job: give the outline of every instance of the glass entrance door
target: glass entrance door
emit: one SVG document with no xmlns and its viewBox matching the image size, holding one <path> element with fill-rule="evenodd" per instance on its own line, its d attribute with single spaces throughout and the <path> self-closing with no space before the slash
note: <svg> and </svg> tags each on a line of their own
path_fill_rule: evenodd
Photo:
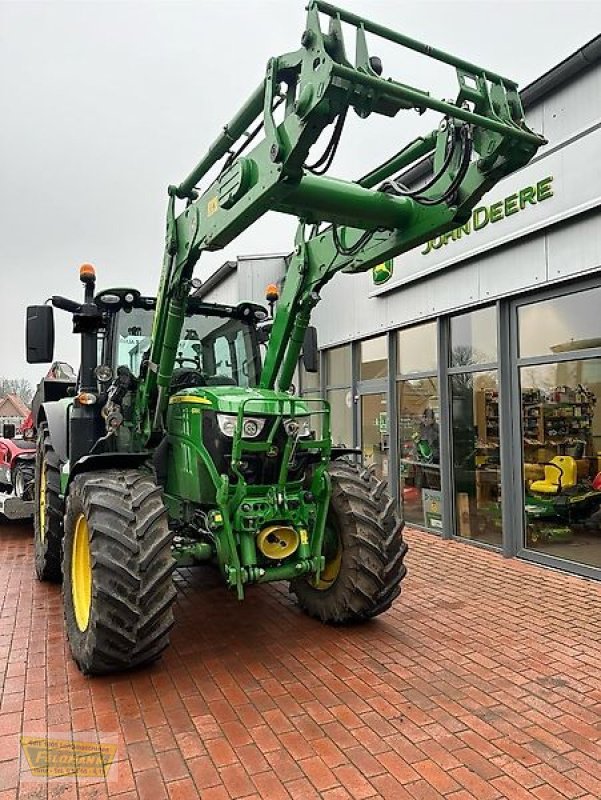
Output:
<svg viewBox="0 0 601 800">
<path fill-rule="evenodd" d="M 525 525 L 523 547 L 538 560 L 554 559 L 572 562 L 587 570 L 601 568 L 601 394 L 601 329 L 599 318 L 600 286 L 519 305 L 518 312 L 519 407 L 515 411 L 517 419 L 521 418 L 522 484 L 522 512 Z"/>
<path fill-rule="evenodd" d="M 364 394 L 361 397 L 361 444 L 364 464 L 367 466 L 374 465 L 376 475 L 380 478 L 387 478 L 389 473 L 389 431 L 387 397 L 385 393 Z"/>
</svg>

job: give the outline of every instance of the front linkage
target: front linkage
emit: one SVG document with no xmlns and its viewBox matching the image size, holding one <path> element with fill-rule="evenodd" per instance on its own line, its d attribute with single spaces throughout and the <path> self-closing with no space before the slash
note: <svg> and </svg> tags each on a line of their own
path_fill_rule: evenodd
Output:
<svg viewBox="0 0 601 800">
<path fill-rule="evenodd" d="M 267 417 L 268 435 L 263 441 L 249 441 L 243 437 L 245 412 L 261 411 L 264 404 L 259 398 L 248 398 L 241 403 L 237 415 L 231 455 L 231 468 L 236 477 L 236 484 L 231 488 L 227 475 L 222 475 L 216 499 L 220 510 L 220 527 L 215 526 L 219 539 L 225 539 L 227 546 L 218 546 L 217 551 L 228 585 L 237 587 L 238 598 L 243 599 L 243 584 L 248 582 L 259 583 L 280 580 L 292 580 L 310 572 L 318 582 L 326 561 L 322 553 L 325 526 L 331 491 L 327 468 L 330 462 L 331 446 L 328 404 L 324 401 L 289 399 L 276 401 L 279 413 Z M 268 487 L 249 486 L 241 469 L 245 454 L 256 454 L 265 458 L 279 458 L 277 481 Z M 310 452 L 314 467 L 309 488 L 290 476 L 295 457 Z M 301 426 L 307 419 L 308 407 L 314 403 L 321 407 L 313 412 L 321 421 L 321 439 L 301 438 Z M 276 443 L 276 435 L 283 430 L 286 435 L 281 454 Z M 257 564 L 257 546 L 263 558 L 263 567 Z M 265 558 L 275 561 L 278 566 L 265 566 Z M 295 560 L 288 559 L 294 553 Z"/>
</svg>

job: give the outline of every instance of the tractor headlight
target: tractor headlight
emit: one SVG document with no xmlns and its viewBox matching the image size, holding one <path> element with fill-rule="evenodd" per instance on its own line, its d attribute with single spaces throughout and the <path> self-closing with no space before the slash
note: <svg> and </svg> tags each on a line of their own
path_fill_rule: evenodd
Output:
<svg viewBox="0 0 601 800">
<path fill-rule="evenodd" d="M 309 436 L 311 433 L 311 427 L 310 418 L 306 417 L 307 418 L 302 418 L 288 419 L 284 421 L 284 428 L 288 436 L 301 438 Z"/>
<path fill-rule="evenodd" d="M 225 436 L 229 438 L 233 438 L 236 428 L 236 417 L 223 414 L 217 414 L 217 419 L 220 431 Z"/>
<path fill-rule="evenodd" d="M 99 382 L 104 383 L 108 383 L 113 377 L 113 371 L 110 366 L 106 365 L 100 365 L 95 368 L 94 373 Z"/>
<path fill-rule="evenodd" d="M 243 421 L 243 427 L 242 434 L 243 438 L 255 438 L 259 436 L 265 425 L 265 419 L 250 417 L 245 417 Z M 224 414 L 217 414 L 217 419 L 220 431 L 225 436 L 232 439 L 236 430 L 237 420 L 236 416 Z"/>
<path fill-rule="evenodd" d="M 243 437 L 254 438 L 259 435 L 265 421 L 253 418 L 245 418 L 243 425 Z"/>
</svg>

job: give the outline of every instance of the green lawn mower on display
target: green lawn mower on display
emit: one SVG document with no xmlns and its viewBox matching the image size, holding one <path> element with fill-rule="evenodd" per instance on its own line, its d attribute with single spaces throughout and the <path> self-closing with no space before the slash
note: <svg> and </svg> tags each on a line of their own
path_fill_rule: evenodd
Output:
<svg viewBox="0 0 601 800">
<path fill-rule="evenodd" d="M 503 177 L 526 164 L 545 141 L 526 128 L 516 83 L 318 0 L 311 1 L 299 50 L 269 60 L 264 80 L 182 184 L 169 187 L 165 256 L 156 299 L 129 288 L 96 290 L 94 272 L 87 264 L 80 270 L 86 293 L 82 303 L 53 296 L 51 304 L 27 309 L 27 356 L 30 363 L 52 360 L 53 306 L 73 314 L 74 332 L 81 336 L 81 364 L 75 396 L 41 406 L 36 467 L 35 562 L 39 579 L 63 580 L 66 625 L 72 654 L 84 673 L 103 673 L 149 663 L 167 646 L 174 596 L 172 572 L 177 560 L 216 561 L 225 583 L 242 600 L 250 585 L 285 580 L 306 613 L 330 624 L 366 620 L 388 609 L 400 591 L 406 549 L 395 501 L 373 473 L 348 459 L 350 452 L 332 447 L 328 403 L 293 396 L 290 383 L 302 353 L 306 368 L 315 368 L 316 342 L 309 322 L 323 286 L 338 272 L 362 273 L 466 222 L 479 199 Z M 193 296 L 193 268 L 204 251 L 222 249 L 270 209 L 298 217 L 300 225 L 263 359 L 259 346 L 266 310 L 248 301 L 232 306 L 203 303 Z M 327 176 L 351 108 L 363 120 L 374 114 L 394 118 L 400 110 L 440 112 L 442 119 L 435 131 L 410 143 L 360 179 L 347 181 Z M 382 60 L 369 53 L 367 35 L 407 48 L 455 68 L 459 86 L 455 103 L 383 76 Z M 409 190 L 393 176 L 426 156 L 432 158 L 432 175 L 419 188 Z M 310 150 L 330 124 L 333 133 L 322 155 L 311 163 Z M 354 31 L 356 56 L 348 60 L 342 30 Z M 223 159 L 216 177 L 206 180 L 207 173 Z M 329 32 L 322 31 L 323 17 L 329 17 Z"/>
<path fill-rule="evenodd" d="M 525 494 L 525 513 L 527 525 L 528 543 L 532 545 L 571 541 L 573 537 L 573 526 L 578 525 L 597 530 L 601 529 L 601 473 L 597 474 L 593 480 L 586 478 L 579 478 L 576 459 L 570 456 L 557 456 L 545 464 L 545 480 L 531 481 Z"/>
</svg>

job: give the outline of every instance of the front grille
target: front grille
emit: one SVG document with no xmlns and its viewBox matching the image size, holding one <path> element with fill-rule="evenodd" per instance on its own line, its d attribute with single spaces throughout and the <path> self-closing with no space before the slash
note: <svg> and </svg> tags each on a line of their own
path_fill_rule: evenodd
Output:
<svg viewBox="0 0 601 800">
<path fill-rule="evenodd" d="M 282 463 L 282 458 L 288 437 L 280 420 L 273 442 L 274 454 L 243 452 L 242 457 L 243 464 L 240 471 L 249 485 L 272 485 L 277 483 Z M 227 474 L 231 482 L 235 484 L 239 477 L 231 470 L 232 439 L 224 436 L 219 428 L 215 412 L 207 410 L 203 412 L 203 442 L 214 461 L 218 474 Z M 301 481 L 307 467 L 315 459 L 311 452 L 297 452 L 294 457 L 294 461 L 288 473 L 288 482 Z M 272 428 L 272 418 L 268 418 L 267 423 L 259 435 L 251 440 L 252 442 L 266 441 Z"/>
</svg>

